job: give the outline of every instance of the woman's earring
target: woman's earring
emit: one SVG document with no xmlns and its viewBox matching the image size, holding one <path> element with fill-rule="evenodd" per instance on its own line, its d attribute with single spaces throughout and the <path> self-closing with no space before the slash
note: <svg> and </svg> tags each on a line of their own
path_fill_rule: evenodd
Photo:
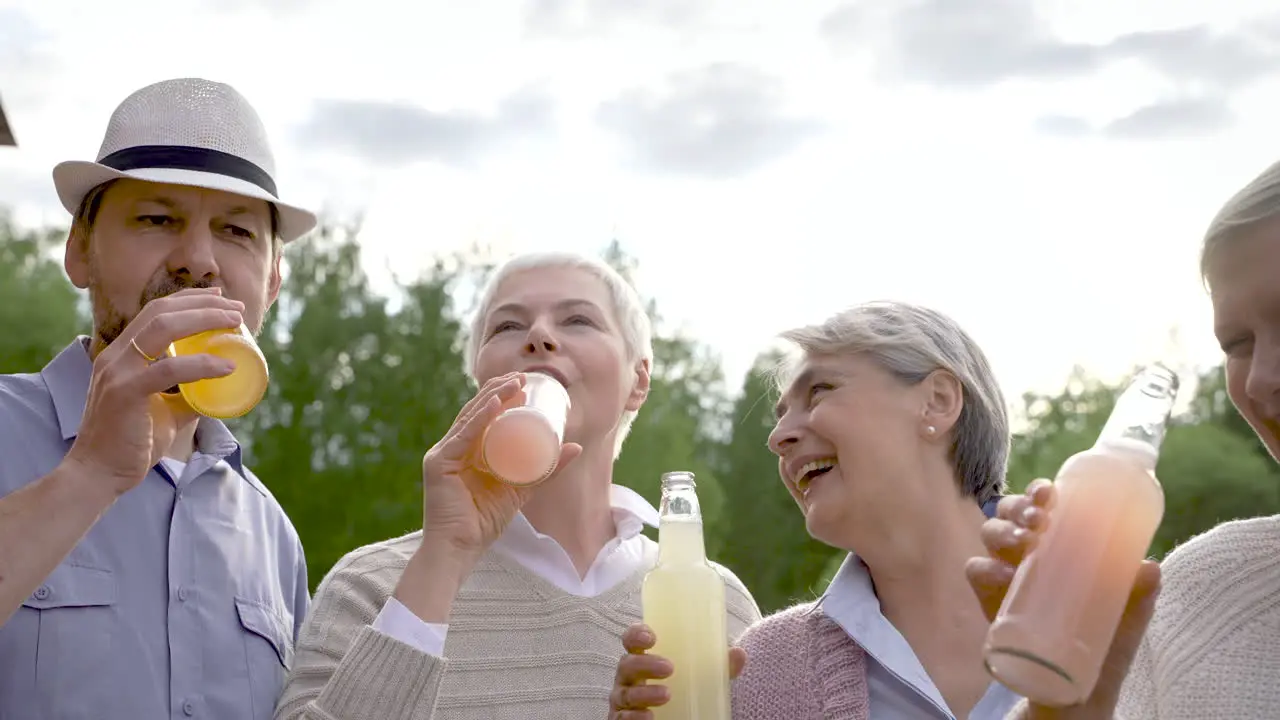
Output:
<svg viewBox="0 0 1280 720">
<path fill-rule="evenodd" d="M 926 433 L 931 436 L 935 434 L 936 433 L 936 429 L 934 426 L 930 425 L 926 427 Z"/>
</svg>

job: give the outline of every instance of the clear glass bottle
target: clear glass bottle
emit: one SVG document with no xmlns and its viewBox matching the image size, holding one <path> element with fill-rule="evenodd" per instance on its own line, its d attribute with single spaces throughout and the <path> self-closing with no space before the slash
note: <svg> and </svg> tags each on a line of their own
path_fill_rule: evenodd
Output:
<svg viewBox="0 0 1280 720">
<path fill-rule="evenodd" d="M 212 418 L 231 419 L 240 417 L 251 411 L 266 394 L 269 381 L 268 365 L 252 334 L 243 323 L 239 328 L 207 331 L 175 341 L 168 349 L 169 357 L 207 353 L 232 361 L 236 366 L 231 374 L 221 377 L 204 379 L 177 386 L 182 397 L 195 412 Z"/>
<path fill-rule="evenodd" d="M 1154 473 L 1179 384 L 1177 375 L 1163 365 L 1153 365 L 1139 374 L 1122 394 L 1094 446 L 1067 459 L 1055 479 L 1056 497 L 1047 528 L 1019 568 L 985 643 L 984 658 L 989 672 L 1004 685 L 1043 706 L 1065 706 L 1083 701 L 1092 693 L 1142 562 L 1161 522 L 1165 505 L 1163 491 Z"/>
<path fill-rule="evenodd" d="M 550 375 L 539 372 L 528 372 L 525 379 L 523 403 L 505 410 L 486 428 L 482 441 L 481 466 L 498 480 L 515 486 L 533 486 L 547 479 L 557 469 L 568 415 L 571 405 L 568 392 L 560 382 Z"/>
<path fill-rule="evenodd" d="M 645 578 L 642 593 L 644 621 L 654 632 L 657 641 L 651 652 L 669 660 L 673 666 L 673 675 L 662 681 L 670 690 L 670 701 L 651 710 L 655 720 L 730 720 L 728 645 L 724 578 L 706 559 L 702 520 L 693 472 L 670 472 L 663 475 L 659 531 L 659 555 L 656 565 Z"/>
</svg>

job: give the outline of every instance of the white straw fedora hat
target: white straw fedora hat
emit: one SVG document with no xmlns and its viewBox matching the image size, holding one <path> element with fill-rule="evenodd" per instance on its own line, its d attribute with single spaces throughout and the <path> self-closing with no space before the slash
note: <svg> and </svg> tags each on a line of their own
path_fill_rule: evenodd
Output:
<svg viewBox="0 0 1280 720">
<path fill-rule="evenodd" d="M 194 77 L 162 81 L 143 88 L 128 96 L 112 114 L 96 162 L 66 160 L 53 169 L 54 184 L 63 206 L 74 214 L 87 193 L 95 187 L 113 179 L 126 178 L 215 189 L 267 201 L 277 208 L 280 218 L 279 234 L 285 244 L 313 230 L 318 220 L 314 213 L 280 201 L 276 187 L 274 160 L 261 119 L 246 99 L 231 86 Z"/>
</svg>

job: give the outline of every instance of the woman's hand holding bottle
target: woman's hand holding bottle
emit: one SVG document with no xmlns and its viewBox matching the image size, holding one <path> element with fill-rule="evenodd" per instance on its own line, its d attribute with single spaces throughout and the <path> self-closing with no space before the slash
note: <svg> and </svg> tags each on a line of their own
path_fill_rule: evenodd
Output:
<svg viewBox="0 0 1280 720">
<path fill-rule="evenodd" d="M 663 657 L 647 653 L 656 643 L 656 638 L 652 630 L 641 622 L 629 627 L 621 637 L 626 654 L 620 658 L 615 679 L 615 685 L 610 695 L 610 720 L 652 720 L 653 716 L 649 709 L 666 703 L 669 698 L 667 688 L 660 684 L 647 684 L 651 680 L 661 680 L 670 676 L 673 671 L 671 663 Z M 731 646 L 728 650 L 730 679 L 738 678 L 745 666 L 748 657 L 744 649 Z"/>
<path fill-rule="evenodd" d="M 460 411 L 452 427 L 423 457 L 423 540 L 403 574 L 393 596 L 426 622 L 445 623 L 458 590 L 482 554 L 499 537 L 533 490 L 504 484 L 481 469 L 478 462 L 479 450 L 486 428 L 502 411 L 523 401 L 524 374 L 512 373 L 489 380 Z M 562 467 L 578 456 L 583 448 L 575 443 L 563 443 L 558 467 Z"/>
<path fill-rule="evenodd" d="M 1035 545 L 1038 538 L 1050 525 L 1056 490 L 1050 481 L 1041 479 L 1031 483 L 1024 494 L 1005 497 L 1000 501 L 996 517 L 985 521 L 981 534 L 989 556 L 970 559 L 966 568 L 968 578 L 989 620 L 994 620 L 1006 595 L 1018 566 Z M 1123 683 L 1153 612 L 1159 589 L 1160 571 L 1157 562 L 1148 560 L 1143 563 L 1093 693 L 1083 704 L 1060 708 L 1025 703 L 1017 720 L 1112 720 Z"/>
</svg>

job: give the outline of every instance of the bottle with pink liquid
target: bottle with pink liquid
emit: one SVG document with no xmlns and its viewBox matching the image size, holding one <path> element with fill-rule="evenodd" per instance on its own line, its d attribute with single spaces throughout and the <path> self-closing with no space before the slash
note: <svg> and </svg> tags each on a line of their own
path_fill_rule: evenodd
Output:
<svg viewBox="0 0 1280 720">
<path fill-rule="evenodd" d="M 550 375 L 539 372 L 526 373 L 524 390 L 525 400 L 523 404 L 506 409 L 488 427 L 482 440 L 481 462 L 490 474 L 505 483 L 518 486 L 531 486 L 540 483 L 554 472 L 558 464 L 567 416 L 571 404 L 567 391 L 561 383 Z"/>
<path fill-rule="evenodd" d="M 1059 707 L 1079 703 L 1091 696 L 1140 567 L 1164 514 L 1164 493 L 1154 473 L 1179 383 L 1177 375 L 1159 364 L 1146 369 L 1124 390 L 1094 446 L 1067 459 L 1054 481 L 1056 493 L 1047 528 L 1018 569 L 984 646 L 984 659 L 989 673 L 1005 686 L 1039 704 Z"/>
</svg>

